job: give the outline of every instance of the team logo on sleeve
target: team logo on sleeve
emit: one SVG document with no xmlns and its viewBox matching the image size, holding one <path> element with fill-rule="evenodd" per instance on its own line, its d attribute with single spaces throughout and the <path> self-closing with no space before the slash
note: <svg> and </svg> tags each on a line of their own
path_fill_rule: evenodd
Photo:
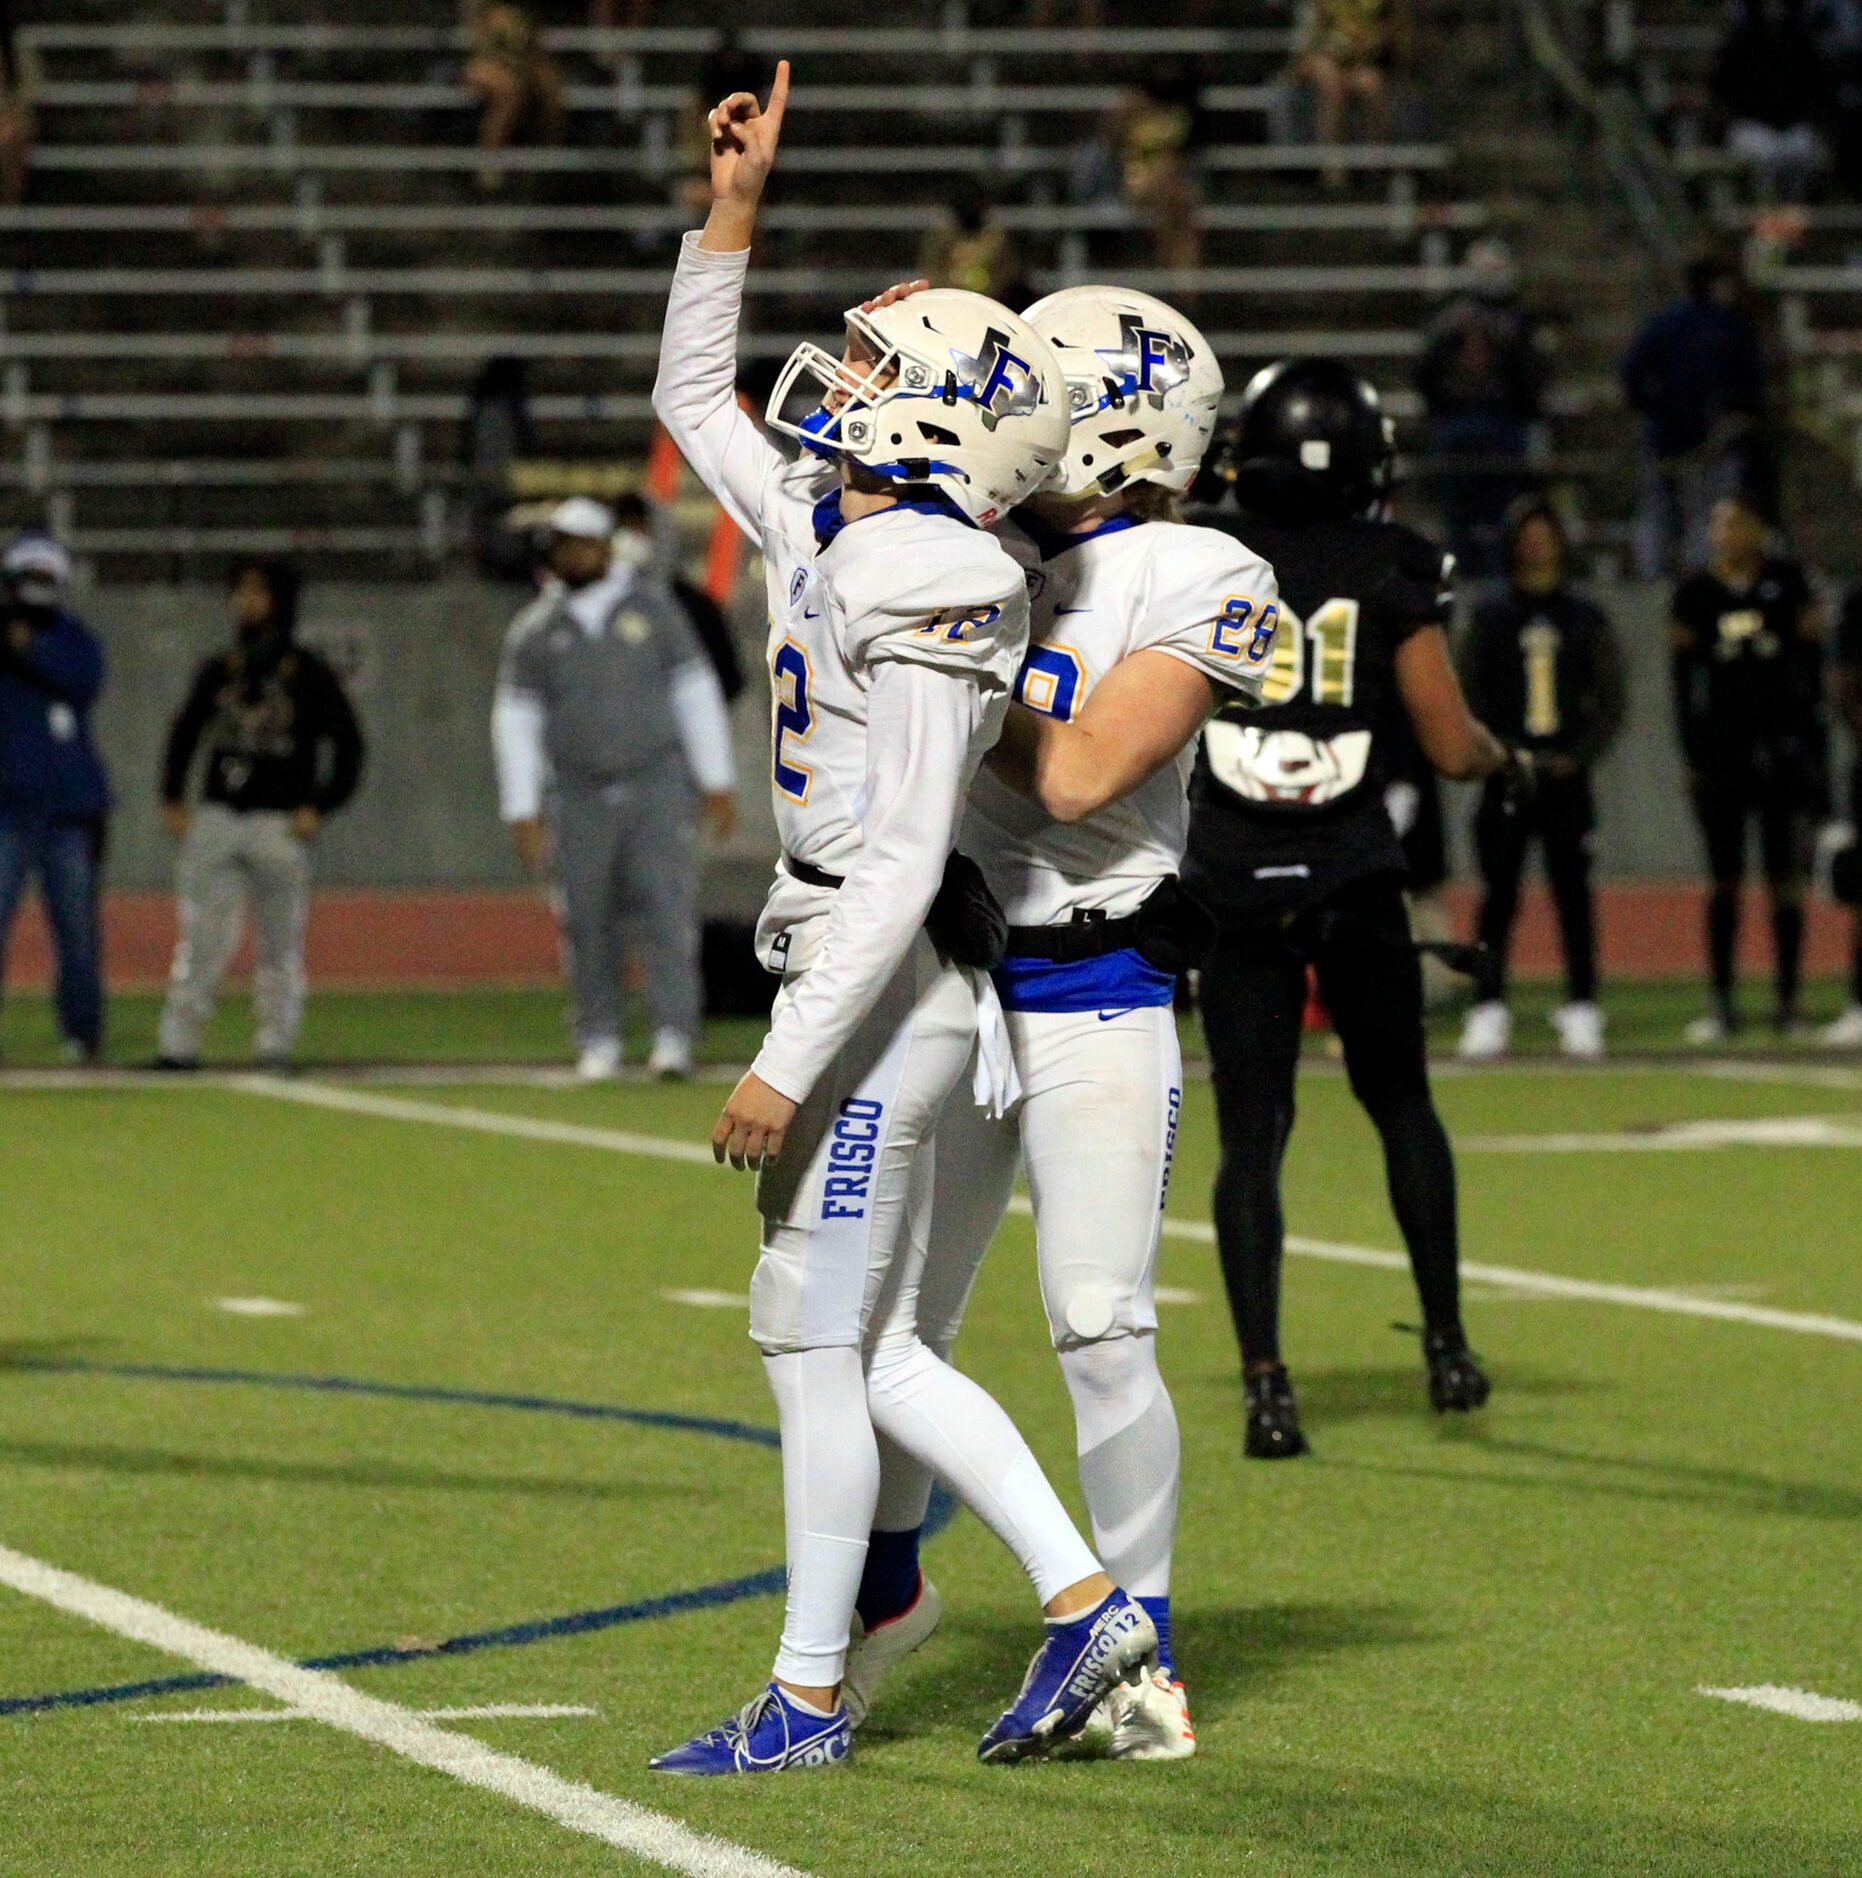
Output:
<svg viewBox="0 0 1862 1878">
<path fill-rule="evenodd" d="M 987 329 L 979 352 L 974 356 L 950 349 L 958 395 L 967 395 L 978 404 L 986 430 L 993 431 L 1002 417 L 1033 414 L 1041 402 L 1041 384 L 1032 364 L 1009 349 L 1008 336 L 993 326 Z"/>
</svg>

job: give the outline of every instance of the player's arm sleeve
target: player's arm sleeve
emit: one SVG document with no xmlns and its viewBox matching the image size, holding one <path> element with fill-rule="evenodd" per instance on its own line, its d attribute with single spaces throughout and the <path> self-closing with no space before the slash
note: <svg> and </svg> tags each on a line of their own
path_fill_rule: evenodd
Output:
<svg viewBox="0 0 1862 1878">
<path fill-rule="evenodd" d="M 1600 760 L 1617 741 L 1627 714 L 1627 682 L 1620 642 L 1608 615 L 1599 608 L 1594 617 L 1592 679 L 1588 688 L 1586 720 L 1570 754 L 1580 765 L 1588 768 Z"/>
<path fill-rule="evenodd" d="M 1148 595 L 1142 644 L 1134 649 L 1156 651 L 1193 666 L 1220 687 L 1222 702 L 1258 703 L 1271 666 L 1280 612 L 1275 574 L 1267 562 L 1221 531 L 1186 527 L 1179 532 Z"/>
<path fill-rule="evenodd" d="M 785 459 L 736 401 L 737 341 L 749 251 L 717 254 L 700 248 L 695 230 L 684 237 L 669 298 L 653 399 L 654 411 L 688 461 L 735 522 L 753 540 L 760 538 L 766 494 L 771 480 L 785 469 Z"/>
<path fill-rule="evenodd" d="M 222 673 L 221 661 L 213 658 L 200 668 L 186 700 L 171 725 L 164 751 L 161 778 L 161 794 L 164 803 L 179 804 L 185 799 L 189 771 L 211 716 Z"/>
<path fill-rule="evenodd" d="M 887 660 L 874 667 L 868 695 L 866 813 L 863 849 L 833 900 L 820 953 L 779 1015 L 753 1067 L 761 1079 L 792 1100 L 802 1101 L 875 1005 L 924 923 L 954 841 L 980 700 L 974 679 L 907 660 Z"/>
<path fill-rule="evenodd" d="M 546 704 L 531 655 L 532 642 L 526 617 L 521 614 L 507 639 L 494 695 L 491 717 L 491 735 L 501 820 L 507 824 L 539 819 L 548 772 L 546 752 Z"/>
<path fill-rule="evenodd" d="M 325 667 L 320 669 L 319 737 L 329 760 L 316 789 L 313 805 L 322 816 L 340 811 L 352 798 L 360 782 L 366 756 L 366 745 L 360 722 L 337 674 Z"/>
</svg>

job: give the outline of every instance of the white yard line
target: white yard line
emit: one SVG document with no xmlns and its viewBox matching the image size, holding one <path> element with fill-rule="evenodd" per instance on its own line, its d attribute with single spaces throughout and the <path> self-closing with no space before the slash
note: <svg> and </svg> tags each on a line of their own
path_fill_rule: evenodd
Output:
<svg viewBox="0 0 1862 1878">
<path fill-rule="evenodd" d="M 492 1703 L 408 1711 L 422 1721 L 484 1719 L 547 1719 L 598 1718 L 600 1711 L 591 1706 L 578 1704 L 543 1704 Z M 308 1711 L 296 1708 L 274 1709 L 245 1708 L 241 1709 L 197 1709 L 133 1715 L 124 1718 L 138 1724 L 236 1724 L 314 1721 L 319 1718 Z"/>
<path fill-rule="evenodd" d="M 1862 1721 L 1862 1703 L 1829 1697 L 1799 1688 L 1766 1684 L 1746 1687 L 1699 1687 L 1696 1692 L 1703 1696 L 1784 1715 L 1807 1722 L 1830 1723 Z"/>
<path fill-rule="evenodd" d="M 454 1127 L 526 1139 L 711 1166 L 711 1151 L 701 1144 L 627 1132 L 407 1099 L 307 1082 L 251 1077 L 227 1085 L 244 1093 L 346 1113 Z M 1862 1321 L 1778 1309 L 1679 1290 L 1611 1284 L 1510 1267 L 1465 1261 L 1460 1269 L 1468 1279 L 1527 1291 L 1535 1296 L 1648 1310 L 1862 1343 Z M 1296 1256 L 1384 1270 L 1407 1271 L 1408 1258 L 1397 1252 L 1289 1234 L 1285 1249 Z M 1215 1242 L 1212 1223 L 1168 1218 L 1162 1227 L 1167 1236 L 1204 1244 Z M 1017 1195 L 1012 1208 L 1025 1216 L 1030 1210 L 1026 1199 Z"/>
<path fill-rule="evenodd" d="M 279 1318 L 303 1316 L 307 1307 L 298 1303 L 261 1296 L 244 1297 L 222 1297 L 212 1301 L 214 1308 L 231 1315 L 260 1318 Z"/>
<path fill-rule="evenodd" d="M 1791 1116 L 1725 1120 L 1703 1119 L 1620 1131 L 1492 1135 L 1466 1134 L 1455 1137 L 1456 1151 L 1491 1153 L 1640 1153 L 1716 1151 L 1734 1147 L 1862 1149 L 1862 1118 Z"/>
<path fill-rule="evenodd" d="M 439 1728 L 412 1711 L 363 1694 L 327 1672 L 307 1670 L 271 1652 L 180 1617 L 159 1605 L 71 1573 L 0 1545 L 0 1584 L 102 1628 L 263 1692 L 305 1716 L 464 1783 L 501 1796 L 580 1834 L 602 1841 L 659 1867 L 701 1878 L 802 1878 L 795 1868 L 689 1828 L 677 1820 L 569 1780 L 535 1763 L 490 1748 L 476 1739 Z"/>
</svg>

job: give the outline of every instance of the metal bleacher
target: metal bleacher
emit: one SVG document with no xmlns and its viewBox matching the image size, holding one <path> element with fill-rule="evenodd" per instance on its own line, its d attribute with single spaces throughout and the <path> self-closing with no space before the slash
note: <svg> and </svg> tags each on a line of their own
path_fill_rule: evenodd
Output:
<svg viewBox="0 0 1862 1878">
<path fill-rule="evenodd" d="M 383 573 L 417 574 L 457 552 L 463 537 L 461 435 L 474 377 L 493 356 L 528 362 L 531 413 L 548 456 L 613 461 L 645 454 L 659 317 L 678 234 L 699 213 L 698 74 L 720 39 L 696 5 L 661 4 L 648 31 L 555 30 L 548 41 L 568 80 L 569 133 L 560 147 L 482 154 L 449 0 L 390 0 L 351 25 L 291 16 L 254 22 L 242 0 L 190 21 L 128 1 L 88 0 L 79 19 L 47 6 L 20 34 L 36 67 L 39 137 L 28 207 L 0 211 L 5 297 L 0 333 L 0 501 L 16 520 L 48 518 L 90 559 L 147 570 L 263 541 Z M 1397 410 L 1428 303 L 1463 280 L 1457 256 L 1484 211 L 1454 197 L 1451 152 L 1431 141 L 1321 147 L 1291 137 L 1285 8 L 1262 4 L 1248 29 L 970 30 L 958 11 L 915 25 L 756 27 L 736 35 L 742 53 L 795 59 L 798 85 L 751 295 L 747 356 L 768 361 L 835 329 L 841 307 L 909 270 L 961 175 L 984 183 L 1037 291 L 1103 272 L 1185 303 L 1213 337 L 1236 384 L 1254 364 L 1296 347 L 1351 355 L 1387 381 Z M 1194 62 L 1204 112 L 1205 268 L 1189 278 L 1158 271 L 1147 231 L 1116 199 L 1076 200 L 1081 154 L 1132 71 L 1164 58 Z"/>
<path fill-rule="evenodd" d="M 1618 48 L 1633 64 L 1637 87 L 1652 121 L 1665 132 L 1677 172 L 1684 179 L 1705 227 L 1742 249 L 1751 286 L 1776 301 L 1776 331 L 1790 363 L 1793 397 L 1799 417 L 1847 452 L 1857 485 L 1862 487 L 1862 204 L 1840 195 L 1829 178 L 1814 201 L 1784 205 L 1768 202 L 1756 191 L 1749 168 L 1728 153 L 1712 135 L 1707 83 L 1712 61 L 1726 27 L 1725 9 L 1696 0 L 1619 0 Z"/>
</svg>

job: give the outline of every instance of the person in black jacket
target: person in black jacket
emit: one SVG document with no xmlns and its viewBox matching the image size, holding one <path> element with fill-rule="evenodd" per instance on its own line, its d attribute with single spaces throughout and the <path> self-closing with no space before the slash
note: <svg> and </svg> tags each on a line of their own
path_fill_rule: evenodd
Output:
<svg viewBox="0 0 1862 1878">
<path fill-rule="evenodd" d="M 1836 638 L 1831 677 L 1832 702 L 1849 734 L 1852 756 L 1849 786 L 1849 816 L 1857 843 L 1862 843 L 1862 585 L 1846 595 Z M 1852 948 L 1849 1000 L 1842 1014 L 1819 1034 L 1825 1047 L 1862 1048 L 1862 903 L 1841 891 L 1841 872 L 1839 868 L 1838 897 L 1851 900 Z M 1862 850 L 1852 846 L 1846 863 L 1853 881 Z"/>
<path fill-rule="evenodd" d="M 1486 1402 L 1490 1383 L 1468 1346 L 1460 1314 L 1458 1219 L 1454 1157 L 1428 1084 L 1421 970 L 1402 893 L 1409 869 L 1386 803 L 1392 723 L 1405 717 L 1426 760 L 1441 774 L 1470 781 L 1519 767 L 1504 745 L 1467 710 L 1448 651 L 1452 558 L 1413 531 L 1382 518 L 1393 450 L 1374 389 L 1336 361 L 1300 360 L 1269 367 L 1248 386 L 1232 444 L 1235 510 L 1195 509 L 1191 520 L 1233 532 L 1273 566 L 1282 604 L 1271 669 L 1259 707 L 1225 706 L 1207 726 L 1193 779 L 1184 887 L 1213 912 L 1218 932 L 1198 984 L 1222 1141 L 1214 1204 L 1217 1245 L 1243 1357 L 1247 1456 L 1278 1459 L 1307 1452 L 1280 1343 L 1280 1287 L 1285 1231 L 1279 1175 L 1292 1126 L 1308 972 L 1313 972 L 1342 1044 L 1349 1084 L 1379 1133 L 1394 1212 L 1406 1242 L 1424 1318 L 1423 1351 L 1430 1400 L 1438 1410 L 1469 1411 Z"/>
<path fill-rule="evenodd" d="M 324 819 L 347 804 L 360 778 L 365 746 L 356 716 L 333 669 L 295 639 L 300 588 L 295 569 L 280 561 L 260 558 L 241 565 L 231 587 L 236 644 L 203 664 L 169 734 L 162 774 L 163 815 L 182 846 L 177 870 L 180 930 L 160 1032 L 160 1067 L 183 1070 L 198 1065 L 203 1032 L 251 906 L 257 946 L 254 998 L 257 1021 L 256 1056 L 269 1068 L 287 1066 L 299 1033 L 305 993 L 303 950 L 314 846 Z M 188 807 L 189 774 L 203 748 L 206 772 L 199 807 Z"/>
<path fill-rule="evenodd" d="M 67 1055 L 80 1062 L 96 1061 L 101 1051 L 105 1000 L 96 902 L 111 788 L 92 736 L 91 715 L 105 682 L 105 659 L 98 639 L 67 604 L 70 563 L 62 547 L 46 535 L 31 531 L 14 541 L 0 560 L 0 979 L 12 924 L 29 880 L 37 879 L 56 958 L 55 1008 Z"/>
<path fill-rule="evenodd" d="M 1590 772 L 1621 730 L 1626 698 L 1620 650 L 1605 614 L 1566 585 L 1567 540 L 1558 514 L 1543 498 L 1526 498 L 1508 517 L 1509 590 L 1477 609 L 1461 653 L 1461 674 L 1470 708 L 1504 740 L 1531 753 L 1537 785 L 1529 804 L 1516 803 L 1490 781 L 1484 792 L 1475 824 L 1476 849 L 1485 890 L 1477 930 L 1486 954 L 1460 1042 L 1462 1057 L 1485 1060 L 1505 1054 L 1512 1030 L 1506 999 L 1507 956 L 1528 847 L 1537 838 L 1556 907 L 1566 964 L 1568 1000 L 1551 1018 L 1566 1055 L 1593 1060 L 1603 1054 L 1603 1015 L 1596 1001 L 1597 973 L 1591 854 L 1595 815 Z"/>
<path fill-rule="evenodd" d="M 1715 1045 L 1737 1029 L 1735 961 L 1749 827 L 1755 819 L 1772 912 L 1776 1029 L 1787 1034 L 1797 1025 L 1806 893 L 1816 820 L 1827 799 L 1827 753 L 1823 711 L 1822 611 L 1800 563 L 1771 551 L 1768 524 L 1749 497 L 1722 497 L 1710 515 L 1708 564 L 1679 583 L 1671 602 L 1672 666 L 1679 732 L 1711 876 L 1705 919 L 1714 998 L 1710 1012 L 1687 1027 L 1688 1042 Z"/>
</svg>

